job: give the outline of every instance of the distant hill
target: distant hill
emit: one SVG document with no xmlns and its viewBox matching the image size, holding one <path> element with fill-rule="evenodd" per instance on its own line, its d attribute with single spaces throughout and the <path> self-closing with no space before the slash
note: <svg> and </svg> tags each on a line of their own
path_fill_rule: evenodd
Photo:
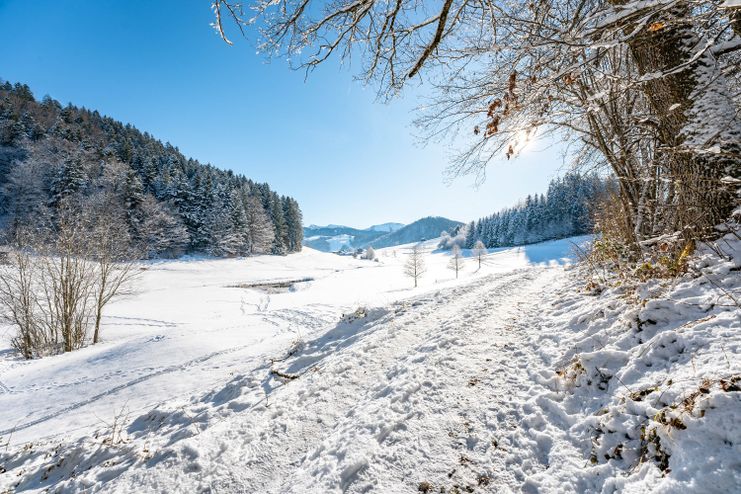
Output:
<svg viewBox="0 0 741 494">
<path fill-rule="evenodd" d="M 343 248 L 364 248 L 371 245 L 375 248 L 394 246 L 439 237 L 443 230 L 451 231 L 463 223 L 440 217 L 427 217 L 416 221 L 406 226 L 400 223 L 386 223 L 372 226 L 366 229 L 358 229 L 350 227 L 337 225 L 320 226 L 312 225 L 304 228 L 304 245 L 324 252 L 336 252 Z"/>
<path fill-rule="evenodd" d="M 312 225 L 303 228 L 304 239 L 304 245 L 325 252 L 334 252 L 339 251 L 342 247 L 359 248 L 378 238 L 387 234 L 389 230 L 374 230 L 372 226 L 368 229 L 358 229 L 345 226 L 335 225 L 322 226 Z"/>
<path fill-rule="evenodd" d="M 367 230 L 375 231 L 380 232 L 393 232 L 398 230 L 404 227 L 405 225 L 401 223 L 397 223 L 389 222 L 391 223 L 386 223 L 378 225 L 374 225 L 368 228 Z"/>
<path fill-rule="evenodd" d="M 457 227 L 463 225 L 463 223 L 442 217 L 427 217 L 416 221 L 397 230 L 386 234 L 369 242 L 368 245 L 377 248 L 387 247 L 421 241 L 439 237 L 442 231 L 451 231 Z"/>
</svg>

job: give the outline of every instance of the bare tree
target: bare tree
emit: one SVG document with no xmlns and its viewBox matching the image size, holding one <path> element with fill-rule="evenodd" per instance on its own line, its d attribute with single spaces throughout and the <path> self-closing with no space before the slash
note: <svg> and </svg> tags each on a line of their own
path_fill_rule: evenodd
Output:
<svg viewBox="0 0 741 494">
<path fill-rule="evenodd" d="M 104 308 L 112 299 L 121 294 L 139 273 L 136 267 L 134 252 L 125 219 L 120 209 L 116 208 L 104 195 L 100 200 L 95 202 L 96 216 L 89 240 L 91 244 L 92 258 L 96 266 L 97 281 L 94 286 L 94 293 L 95 313 L 92 343 L 97 344 L 100 339 L 100 327 Z"/>
<path fill-rule="evenodd" d="M 316 0 L 257 0 L 249 4 L 254 17 L 246 17 L 241 2 L 214 0 L 218 32 L 226 39 L 222 18 L 229 17 L 242 29 L 259 25 L 261 37 L 260 48 L 269 54 L 288 57 L 296 66 L 311 70 L 334 54 L 344 59 L 361 54 L 361 79 L 378 85 L 381 96 L 393 97 L 412 81 L 425 77 L 436 91 L 418 121 L 431 139 L 451 135 L 463 148 L 450 167 L 450 177 L 473 172 L 483 181 L 487 163 L 498 156 L 514 157 L 530 138 L 555 133 L 569 144 L 571 158 L 582 166 L 609 167 L 620 180 L 621 205 L 635 243 L 660 233 L 679 232 L 686 238 L 702 237 L 734 209 L 735 198 L 726 178 L 741 179 L 741 120 L 739 7 L 712 0 L 672 0 L 660 3 L 632 0 L 532 2 L 528 0 L 501 1 L 443 0 L 439 2 L 351 0 L 326 1 Z"/>
<path fill-rule="evenodd" d="M 58 208 L 54 225 L 47 230 L 43 245 L 37 247 L 38 260 L 41 264 L 39 282 L 43 295 L 43 314 L 48 333 L 57 344 L 61 344 L 61 350 L 66 352 L 81 348 L 84 344 L 95 313 L 95 288 L 97 277 L 95 265 L 92 259 L 92 248 L 90 240 L 91 222 L 90 217 L 71 201 L 64 201 Z"/>
<path fill-rule="evenodd" d="M 463 263 L 463 258 L 462 253 L 460 247 L 456 244 L 454 244 L 451 251 L 451 258 L 448 267 L 455 271 L 456 279 L 458 279 L 459 271 L 462 267 Z"/>
<path fill-rule="evenodd" d="M 182 255 L 185 251 L 190 239 L 187 230 L 180 219 L 150 195 L 146 195 L 142 201 L 141 208 L 143 218 L 138 228 L 138 249 L 145 258 L 155 258 L 160 256 L 175 257 Z"/>
<path fill-rule="evenodd" d="M 36 282 L 38 266 L 29 247 L 32 243 L 33 232 L 23 229 L 17 229 L 11 243 L 6 265 L 0 265 L 0 314 L 3 320 L 17 328 L 17 334 L 11 341 L 12 346 L 26 358 L 33 358 L 50 345 L 43 327 L 39 322 L 39 303 Z"/>
<path fill-rule="evenodd" d="M 488 253 L 487 249 L 481 240 L 477 240 L 472 250 L 472 255 L 477 259 L 478 263 L 478 269 L 480 269 L 484 258 Z"/>
<path fill-rule="evenodd" d="M 416 244 L 411 249 L 411 251 L 404 266 L 404 274 L 414 280 L 414 287 L 417 288 L 419 279 L 426 272 L 426 268 L 423 257 L 423 252 L 420 245 Z"/>
<path fill-rule="evenodd" d="M 25 357 L 30 358 L 56 352 L 66 352 L 81 348 L 88 341 L 89 331 L 94 328 L 93 343 L 99 341 L 103 308 L 123 289 L 136 273 L 132 264 L 124 220 L 119 221 L 102 206 L 93 220 L 80 204 L 72 200 L 63 200 L 57 209 L 53 222 L 33 230 L 22 228 L 15 229 L 8 265 L 0 267 L 0 303 L 3 319 L 14 325 L 18 331 L 12 345 Z"/>
</svg>

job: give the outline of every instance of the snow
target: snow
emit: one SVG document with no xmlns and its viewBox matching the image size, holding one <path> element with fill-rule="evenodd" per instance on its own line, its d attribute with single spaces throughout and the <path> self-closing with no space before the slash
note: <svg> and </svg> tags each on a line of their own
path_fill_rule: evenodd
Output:
<svg viewBox="0 0 741 494">
<path fill-rule="evenodd" d="M 720 260 L 706 248 L 692 262 L 699 274 L 671 282 L 652 281 L 633 287 L 612 285 L 599 294 L 584 290 L 584 274 L 567 263 L 572 240 L 583 244 L 584 238 L 489 251 L 480 270 L 470 256 L 459 281 L 447 267 L 450 253 L 434 251 L 437 241 L 423 243 L 428 272 L 416 290 L 401 269 L 410 245 L 378 250 L 379 263 L 311 251 L 289 256 L 228 260 L 195 259 L 146 264 L 135 296 L 116 302 L 104 324 L 105 343 L 70 354 L 27 362 L 2 353 L 0 399 L 1 445 L 8 441 L 9 423 L 16 427 L 0 456 L 0 491 L 129 492 L 415 492 L 429 486 L 432 492 L 610 492 L 738 492 L 741 487 L 740 393 L 738 389 L 741 313 L 731 299 L 740 289 L 741 243 L 729 234 L 722 244 L 730 259 Z M 290 289 L 266 289 L 266 282 L 301 280 Z"/>
<path fill-rule="evenodd" d="M 372 231 L 385 232 L 393 232 L 398 230 L 404 227 L 405 225 L 401 223 L 389 222 L 384 224 L 373 225 L 366 229 Z"/>
<path fill-rule="evenodd" d="M 329 250 L 333 252 L 340 251 L 344 247 L 351 247 L 354 236 L 347 234 L 342 234 L 330 237 L 325 237 L 325 240 L 329 246 Z"/>
<path fill-rule="evenodd" d="M 0 381 L 7 390 L 0 393 L 0 437 L 12 434 L 12 442 L 18 443 L 67 432 L 89 432 L 124 406 L 131 412 L 149 409 L 164 400 L 186 395 L 217 384 L 249 362 L 255 362 L 278 351 L 297 338 L 305 338 L 332 325 L 341 315 L 362 306 L 378 306 L 455 282 L 453 273 L 447 269 L 447 253 L 428 254 L 428 275 L 421 280 L 419 290 L 409 290 L 413 283 L 402 275 L 402 267 L 409 245 L 378 251 L 379 263 L 304 249 L 303 253 L 282 257 L 269 256 L 227 260 L 190 257 L 180 260 L 143 263 L 135 294 L 112 304 L 105 317 L 103 327 L 104 343 L 64 355 L 32 361 L 19 360 L 9 350 L 10 329 L 3 330 L 5 347 L 0 362 Z M 472 278 L 525 266 L 528 262 L 528 248 L 493 251 L 481 272 L 471 262 L 467 275 Z M 259 289 L 239 289 L 236 285 L 306 279 L 284 293 L 268 293 Z M 551 253 L 559 258 L 569 254 L 569 242 L 560 242 Z M 425 244 L 429 252 L 436 243 L 432 241 Z"/>
</svg>

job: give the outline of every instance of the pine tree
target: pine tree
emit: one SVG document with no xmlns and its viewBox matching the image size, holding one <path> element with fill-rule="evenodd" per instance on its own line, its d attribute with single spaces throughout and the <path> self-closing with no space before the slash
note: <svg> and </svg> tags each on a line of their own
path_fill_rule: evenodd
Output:
<svg viewBox="0 0 741 494">
<path fill-rule="evenodd" d="M 247 243 L 247 253 L 251 255 L 269 253 L 274 241 L 274 231 L 272 223 L 269 217 L 265 211 L 260 200 L 254 196 L 246 198 L 245 213 L 248 236 Z"/>
<path fill-rule="evenodd" d="M 465 246 L 467 249 L 471 249 L 474 246 L 476 239 L 475 222 L 471 221 L 468 226 L 466 233 Z"/>
<path fill-rule="evenodd" d="M 129 168 L 126 173 L 123 191 L 124 212 L 127 222 L 132 233 L 132 237 L 137 240 L 141 240 L 141 234 L 140 230 L 144 215 L 141 208 L 144 198 L 143 186 L 139 177 L 133 169 Z"/>
<path fill-rule="evenodd" d="M 287 252 L 286 243 L 287 245 L 287 231 L 285 218 L 281 201 L 278 195 L 272 192 L 270 199 L 270 207 L 269 211 L 273 223 L 274 235 L 273 245 L 271 250 L 274 255 L 285 255 Z"/>
<path fill-rule="evenodd" d="M 284 216 L 286 224 L 286 235 L 287 243 L 286 245 L 288 252 L 297 252 L 301 250 L 303 238 L 302 215 L 297 202 L 293 199 L 289 197 L 283 197 L 282 200 L 283 204 Z"/>
<path fill-rule="evenodd" d="M 88 179 L 84 169 L 82 161 L 80 157 L 73 157 L 65 161 L 55 176 L 51 185 L 51 205 L 56 207 L 66 198 L 82 191 L 87 183 Z"/>
</svg>

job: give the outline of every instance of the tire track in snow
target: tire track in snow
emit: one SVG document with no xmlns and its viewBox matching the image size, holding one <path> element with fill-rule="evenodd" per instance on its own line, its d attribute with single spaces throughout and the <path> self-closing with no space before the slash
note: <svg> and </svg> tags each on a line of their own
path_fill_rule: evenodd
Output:
<svg viewBox="0 0 741 494">
<path fill-rule="evenodd" d="M 515 303 L 533 292 L 534 279 L 543 273 L 523 272 L 515 279 L 505 277 L 492 286 L 476 287 L 471 294 L 463 294 L 460 305 L 453 299 L 454 314 L 423 311 L 409 322 L 408 331 L 423 331 L 421 341 L 400 358 L 395 359 L 386 374 L 387 384 L 352 414 L 353 419 L 341 421 L 334 429 L 339 431 L 320 454 L 307 455 L 322 459 L 302 467 L 301 472 L 331 468 L 331 457 L 336 455 L 336 479 L 343 491 L 360 492 L 371 486 L 378 491 L 398 489 L 402 484 L 413 491 L 420 481 L 432 481 L 434 486 L 477 485 L 477 474 L 503 472 L 494 483 L 519 487 L 519 479 L 509 473 L 506 463 L 510 458 L 493 461 L 489 457 L 495 440 L 493 422 L 505 427 L 516 427 L 523 415 L 518 404 L 525 397 L 530 383 L 527 374 L 528 359 L 521 341 L 525 336 L 514 329 L 524 329 L 528 318 Z M 341 443 L 358 444 L 374 452 L 369 459 L 346 462 L 345 457 L 353 455 L 353 448 L 344 448 Z M 290 479 L 274 492 L 298 492 L 295 482 L 308 490 L 318 479 L 309 476 L 301 485 L 301 479 Z M 499 345 L 501 355 L 492 375 L 477 367 L 497 355 Z M 358 417 L 370 415 L 358 430 Z M 522 444 L 517 446 L 523 453 L 531 444 Z M 528 313 L 538 309 L 531 302 Z M 378 484 L 378 479 L 385 479 L 386 484 Z M 496 409 L 496 417 L 492 417 L 492 408 Z M 490 468 L 496 462 L 500 468 Z M 363 428 L 373 433 L 364 433 Z"/>
</svg>

